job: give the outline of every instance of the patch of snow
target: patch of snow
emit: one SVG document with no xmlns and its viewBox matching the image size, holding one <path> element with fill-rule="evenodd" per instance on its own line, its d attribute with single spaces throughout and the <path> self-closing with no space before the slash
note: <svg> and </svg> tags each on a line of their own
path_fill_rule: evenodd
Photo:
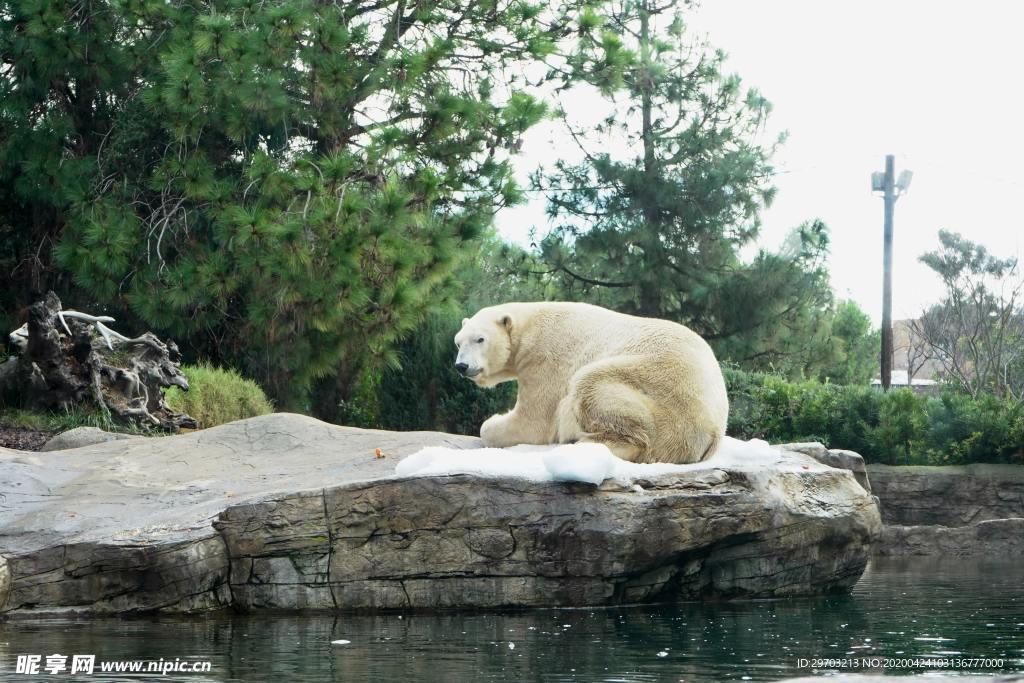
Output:
<svg viewBox="0 0 1024 683">
<path fill-rule="evenodd" d="M 737 467 L 759 469 L 767 467 L 795 468 L 824 467 L 807 457 L 784 452 L 759 439 L 743 441 L 726 436 L 714 455 L 703 462 L 684 465 L 661 463 L 637 464 L 617 458 L 605 445 L 592 443 L 541 445 L 521 445 L 508 448 L 459 449 L 443 447 L 427 447 L 400 461 L 395 468 L 395 475 L 404 477 L 444 476 L 466 474 L 490 478 L 517 478 L 541 482 L 584 482 L 598 485 L 608 478 L 628 482 L 637 479 L 719 468 Z"/>
<path fill-rule="evenodd" d="M 612 454 L 608 448 L 602 444 L 590 443 L 557 445 L 540 453 L 541 461 L 551 481 L 574 482 L 585 482 L 598 485 L 606 479 L 614 476 L 618 464 L 628 464 Z"/>
<path fill-rule="evenodd" d="M 426 447 L 399 462 L 394 471 L 399 476 L 441 476 L 457 474 L 467 474 L 485 477 L 513 477 L 539 481 L 550 481 L 550 476 L 543 463 L 538 452 L 524 452 L 522 445 L 507 449 L 494 448 L 458 449 L 443 447 Z M 546 447 L 531 446 L 525 448 L 542 449 Z"/>
</svg>

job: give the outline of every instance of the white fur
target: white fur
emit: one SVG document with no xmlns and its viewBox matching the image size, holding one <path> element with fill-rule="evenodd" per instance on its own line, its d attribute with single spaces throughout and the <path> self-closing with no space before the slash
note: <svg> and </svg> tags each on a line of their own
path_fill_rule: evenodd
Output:
<svg viewBox="0 0 1024 683">
<path fill-rule="evenodd" d="M 522 444 L 593 442 L 605 444 L 617 457 L 636 462 L 696 462 L 711 455 L 724 437 L 728 406 L 724 382 L 715 355 L 704 340 L 684 326 L 667 321 L 629 316 L 587 304 L 559 302 L 508 303 L 486 308 L 465 321 L 455 340 L 458 350 L 456 363 L 465 363 L 467 376 L 480 387 L 490 387 L 504 381 L 519 380 L 516 406 L 508 413 L 493 416 L 483 423 L 480 434 L 486 446 L 501 447 Z"/>
</svg>

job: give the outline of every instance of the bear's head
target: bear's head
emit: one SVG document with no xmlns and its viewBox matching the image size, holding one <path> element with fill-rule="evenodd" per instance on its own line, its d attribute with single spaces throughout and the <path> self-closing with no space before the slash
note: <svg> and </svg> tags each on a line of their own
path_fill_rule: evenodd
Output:
<svg viewBox="0 0 1024 683">
<path fill-rule="evenodd" d="M 501 382 L 516 378 L 511 366 L 512 346 L 512 318 L 508 313 L 486 307 L 471 318 L 463 319 L 461 329 L 455 336 L 454 340 L 458 349 L 455 365 L 457 371 L 481 387 L 492 387 Z"/>
</svg>

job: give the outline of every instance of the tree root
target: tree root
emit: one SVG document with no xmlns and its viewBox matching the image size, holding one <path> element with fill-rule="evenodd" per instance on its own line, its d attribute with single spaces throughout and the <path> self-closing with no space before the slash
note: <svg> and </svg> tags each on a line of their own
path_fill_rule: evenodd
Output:
<svg viewBox="0 0 1024 683">
<path fill-rule="evenodd" d="M 173 341 L 164 342 L 149 332 L 134 338 L 125 337 L 105 325 L 114 318 L 62 309 L 60 299 L 50 291 L 45 299 L 30 306 L 27 339 L 22 353 L 0 367 L 0 391 L 13 392 L 29 407 L 47 409 L 69 409 L 82 402 L 91 400 L 106 417 L 141 427 L 176 431 L 182 427 L 194 428 L 198 425 L 190 416 L 171 410 L 164 401 L 163 389 L 174 386 L 188 391 L 188 383 L 180 369 L 180 353 Z"/>
</svg>

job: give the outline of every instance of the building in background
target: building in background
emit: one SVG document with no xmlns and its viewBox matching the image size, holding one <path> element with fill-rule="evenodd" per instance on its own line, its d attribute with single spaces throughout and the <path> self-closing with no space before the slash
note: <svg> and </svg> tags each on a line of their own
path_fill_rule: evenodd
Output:
<svg viewBox="0 0 1024 683">
<path fill-rule="evenodd" d="M 941 388 L 942 372 L 942 365 L 935 356 L 935 351 L 916 331 L 916 320 L 906 319 L 893 321 L 893 369 L 891 375 L 891 386 L 896 388 L 901 387 L 909 387 L 916 392 L 933 395 L 938 394 Z M 871 383 L 872 387 L 881 388 L 881 377 L 875 377 Z"/>
</svg>

